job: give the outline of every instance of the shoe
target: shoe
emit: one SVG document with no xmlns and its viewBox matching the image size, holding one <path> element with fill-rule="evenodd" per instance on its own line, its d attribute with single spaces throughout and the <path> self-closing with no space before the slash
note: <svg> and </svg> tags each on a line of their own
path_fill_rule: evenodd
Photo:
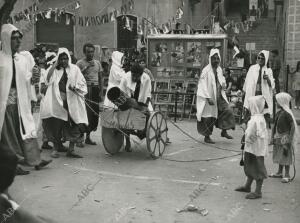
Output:
<svg viewBox="0 0 300 223">
<path fill-rule="evenodd" d="M 17 165 L 16 171 L 16 175 L 27 175 L 31 172 L 26 170 L 25 170 L 18 166 Z"/>
<path fill-rule="evenodd" d="M 66 148 L 63 144 L 61 144 L 58 149 L 57 151 L 60 152 L 67 152 L 68 150 L 67 146 Z"/>
<path fill-rule="evenodd" d="M 48 142 L 44 142 L 41 147 L 43 149 L 47 150 L 51 150 L 53 147 L 48 144 Z"/>
<path fill-rule="evenodd" d="M 39 164 L 34 167 L 36 168 L 34 169 L 39 170 L 46 166 L 53 161 L 51 160 L 42 160 Z"/>
<path fill-rule="evenodd" d="M 289 177 L 286 177 L 282 178 L 281 182 L 283 183 L 287 183 L 291 182 L 291 179 Z"/>
<path fill-rule="evenodd" d="M 251 189 L 249 188 L 244 187 L 246 186 L 241 186 L 237 188 L 236 187 L 235 191 L 242 192 L 250 193 L 251 191 Z"/>
<path fill-rule="evenodd" d="M 80 143 L 76 143 L 76 146 L 80 148 L 84 148 L 84 145 L 81 141 Z"/>
<path fill-rule="evenodd" d="M 262 194 L 258 194 L 258 193 L 253 192 L 248 194 L 247 194 L 245 198 L 248 199 L 257 199 L 262 198 Z"/>
<path fill-rule="evenodd" d="M 59 155 L 57 151 L 53 151 L 50 156 L 53 158 L 59 158 L 60 155 Z"/>
<path fill-rule="evenodd" d="M 204 140 L 204 142 L 211 144 L 215 144 L 215 142 L 208 136 L 206 136 Z"/>
<path fill-rule="evenodd" d="M 83 157 L 79 155 L 74 152 L 67 152 L 66 156 L 72 158 L 83 158 Z"/>
<path fill-rule="evenodd" d="M 268 176 L 271 178 L 281 178 L 284 176 L 281 174 L 277 173 L 275 174 L 273 173 Z"/>
<path fill-rule="evenodd" d="M 97 143 L 93 141 L 89 138 L 86 138 L 85 143 L 85 144 L 92 145 L 97 145 Z"/>
<path fill-rule="evenodd" d="M 228 134 L 227 131 L 222 131 L 221 133 L 221 137 L 224 137 L 228 139 L 233 139 L 233 137 Z"/>
</svg>

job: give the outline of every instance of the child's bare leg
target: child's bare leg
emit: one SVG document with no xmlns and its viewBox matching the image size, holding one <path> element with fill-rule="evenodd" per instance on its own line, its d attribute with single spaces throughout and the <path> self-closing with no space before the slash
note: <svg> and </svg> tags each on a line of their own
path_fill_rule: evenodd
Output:
<svg viewBox="0 0 300 223">
<path fill-rule="evenodd" d="M 251 192 L 251 187 L 253 180 L 253 178 L 249 177 L 247 177 L 247 180 L 245 185 L 237 188 L 236 187 L 235 191 L 242 192 Z"/>
<path fill-rule="evenodd" d="M 290 178 L 289 169 L 290 171 L 290 166 L 289 165 L 285 165 L 285 176 L 286 178 Z"/>
<path fill-rule="evenodd" d="M 261 191 L 263 183 L 263 182 L 262 178 L 261 180 L 256 180 L 256 188 L 254 193 L 249 193 L 246 197 L 246 199 L 257 199 L 262 197 L 262 193 Z"/>
<path fill-rule="evenodd" d="M 283 171 L 283 165 L 279 165 L 278 170 L 279 171 L 275 174 L 278 175 L 282 175 Z"/>
</svg>

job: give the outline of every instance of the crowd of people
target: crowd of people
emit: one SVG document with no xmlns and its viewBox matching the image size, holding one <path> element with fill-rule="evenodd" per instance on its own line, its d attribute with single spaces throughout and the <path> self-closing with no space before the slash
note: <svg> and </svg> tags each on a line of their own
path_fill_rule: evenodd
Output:
<svg viewBox="0 0 300 223">
<path fill-rule="evenodd" d="M 8 188 L 12 182 L 15 174 L 29 174 L 20 165 L 27 165 L 39 170 L 51 163 L 51 159 L 42 159 L 37 139 L 39 130 L 43 129 L 43 149 L 52 149 L 51 158 L 58 158 L 61 152 L 65 152 L 68 158 L 82 158 L 81 154 L 75 153 L 75 146 L 83 146 L 83 142 L 90 145 L 97 145 L 92 139 L 91 133 L 97 130 L 100 112 L 99 105 L 102 100 L 104 109 L 114 109 L 120 106 L 118 102 L 110 100 L 107 93 L 103 96 L 102 67 L 100 62 L 94 59 L 95 47 L 92 43 L 86 43 L 83 47 L 84 58 L 77 61 L 66 48 L 59 48 L 58 52 L 47 52 L 45 58 L 37 57 L 26 51 L 19 51 L 22 38 L 22 34 L 17 28 L 10 24 L 4 24 L 2 28 L 1 35 L 2 49 L 0 53 L 0 96 L 1 108 L 0 116 L 1 190 L 1 199 L 5 201 L 7 205 L 17 210 L 18 206 L 12 201 L 7 193 Z M 274 59 L 278 55 L 278 51 L 273 51 L 271 62 L 269 60 L 270 52 L 263 50 L 258 54 L 256 64 L 251 65 L 249 69 L 243 68 L 240 77 L 232 77 L 229 69 L 225 69 L 224 75 L 220 65 L 221 59 L 219 49 L 213 48 L 209 54 L 209 64 L 203 69 L 198 81 L 197 100 L 197 131 L 204 136 L 204 142 L 211 144 L 215 143 L 211 136 L 215 126 L 221 129 L 221 137 L 228 139 L 234 138 L 227 131 L 236 129 L 235 117 L 229 99 L 235 98 L 243 104 L 246 127 L 243 143 L 245 152 L 244 161 L 244 169 L 248 180 L 245 185 L 235 190 L 242 192 L 250 192 L 245 198 L 252 199 L 262 198 L 262 182 L 267 176 L 264 158 L 268 152 L 268 143 L 274 144 L 273 161 L 279 165 L 278 172 L 269 176 L 274 177 L 281 177 L 283 182 L 290 182 L 289 168 L 293 163 L 293 152 L 295 148 L 297 136 L 297 124 L 289 105 L 292 97 L 286 93 L 280 93 L 278 78 L 280 70 L 280 63 Z M 114 88 L 118 88 L 130 99 L 129 107 L 145 112 L 152 112 L 151 97 L 153 76 L 145 66 L 145 58 L 136 58 L 128 60 L 123 52 L 115 51 L 112 54 L 110 72 L 108 81 L 107 92 Z M 268 133 L 273 113 L 273 94 L 276 90 L 277 111 L 275 118 L 271 138 Z M 32 111 L 32 102 L 40 99 L 39 121 L 36 127 Z M 127 134 L 125 150 L 131 152 L 130 138 Z M 251 183 L 256 180 L 256 191 L 251 193 Z M 62 143 L 69 142 L 67 149 Z M 29 222 L 44 222 L 41 220 Z M 283 178 L 283 169 L 286 170 Z"/>
</svg>

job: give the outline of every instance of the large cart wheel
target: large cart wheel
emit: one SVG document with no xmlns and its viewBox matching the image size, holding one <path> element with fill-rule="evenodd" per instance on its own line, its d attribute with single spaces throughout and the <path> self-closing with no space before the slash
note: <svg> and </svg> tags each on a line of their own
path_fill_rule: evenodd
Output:
<svg viewBox="0 0 300 223">
<path fill-rule="evenodd" d="M 108 153 L 113 155 L 119 152 L 121 148 L 123 145 L 124 139 L 124 135 L 119 131 L 117 129 L 111 128 L 102 127 L 102 141 L 105 149 Z"/>
<path fill-rule="evenodd" d="M 165 150 L 167 139 L 167 131 L 168 131 L 166 119 L 164 117 L 161 112 L 155 112 L 153 113 L 152 113 L 148 121 L 147 125 L 146 138 L 147 144 L 147 148 L 150 153 L 151 157 L 155 159 L 163 155 L 163 154 Z"/>
</svg>

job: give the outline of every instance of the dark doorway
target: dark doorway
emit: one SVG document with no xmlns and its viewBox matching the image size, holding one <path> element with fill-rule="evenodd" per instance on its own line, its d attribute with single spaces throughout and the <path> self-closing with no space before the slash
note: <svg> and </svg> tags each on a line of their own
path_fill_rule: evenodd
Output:
<svg viewBox="0 0 300 223">
<path fill-rule="evenodd" d="M 238 14 L 236 13 L 243 14 L 248 14 L 249 12 L 249 0 L 225 0 L 225 3 L 226 15 L 233 14 Z"/>
<path fill-rule="evenodd" d="M 117 48 L 120 49 L 129 49 L 136 48 L 137 46 L 137 18 L 136 16 L 128 15 L 124 15 L 117 17 Z"/>
<path fill-rule="evenodd" d="M 55 21 L 55 17 L 54 15 L 49 19 L 45 18 L 41 18 L 37 20 L 36 27 L 36 42 L 38 43 L 49 44 L 58 44 L 59 47 L 65 47 L 74 52 L 74 23 L 72 19 L 71 18 L 72 14 L 65 14 L 60 16 L 59 20 Z"/>
</svg>

